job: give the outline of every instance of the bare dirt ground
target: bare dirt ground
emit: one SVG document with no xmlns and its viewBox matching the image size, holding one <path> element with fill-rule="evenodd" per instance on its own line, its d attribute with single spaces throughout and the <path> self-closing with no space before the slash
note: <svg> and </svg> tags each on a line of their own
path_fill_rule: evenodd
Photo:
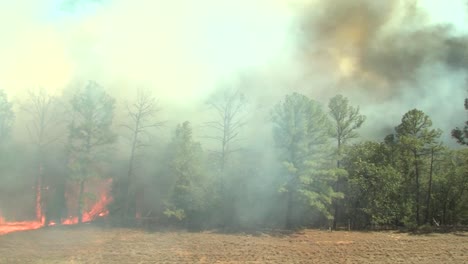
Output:
<svg viewBox="0 0 468 264">
<path fill-rule="evenodd" d="M 102 228 L 91 225 L 56 227 L 13 233 L 0 236 L 0 263 L 168 263 L 468 263 L 468 233 L 417 235 L 393 232 L 333 232 L 314 230 L 307 230 L 289 235 L 270 235 L 222 234 L 211 232 L 193 233 L 180 231 L 168 232 L 147 232 L 139 230 Z"/>
</svg>

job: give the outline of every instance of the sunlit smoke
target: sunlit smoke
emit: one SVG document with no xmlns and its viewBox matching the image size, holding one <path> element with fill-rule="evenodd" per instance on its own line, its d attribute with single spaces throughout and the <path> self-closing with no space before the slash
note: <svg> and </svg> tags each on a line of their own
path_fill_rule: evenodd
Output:
<svg viewBox="0 0 468 264">
<path fill-rule="evenodd" d="M 271 143 L 269 116 L 272 107 L 282 96 L 293 91 L 298 91 L 324 103 L 332 96 L 341 93 L 350 98 L 353 105 L 360 105 L 362 111 L 368 118 L 360 132 L 363 138 L 381 139 L 392 130 L 404 113 L 413 108 L 421 108 L 434 120 L 434 126 L 449 131 L 464 119 L 463 99 L 466 95 L 468 60 L 468 48 L 467 9 L 465 1 L 433 1 L 401 0 L 397 1 L 347 0 L 316 1 L 296 0 L 221 1 L 217 0 L 181 1 L 141 0 L 71 0 L 67 1 L 51 0 L 23 1 L 1 1 L 0 6 L 0 36 L 0 89 L 4 89 L 14 100 L 16 109 L 29 90 L 41 87 L 58 96 L 89 80 L 97 82 L 119 101 L 116 125 L 120 125 L 125 102 L 134 97 L 138 88 L 151 90 L 163 109 L 161 119 L 176 122 L 189 120 L 194 123 L 194 134 L 201 138 L 204 132 L 200 128 L 209 118 L 205 103 L 218 89 L 237 88 L 244 92 L 249 102 L 247 108 L 249 125 L 245 129 L 246 141 L 255 148 L 267 151 Z M 98 203 L 88 204 L 83 221 L 92 221 L 96 216 L 108 214 L 106 206 L 111 200 L 111 196 L 99 195 Z M 42 227 L 45 212 L 41 206 L 42 192 L 38 189 L 35 207 L 36 221 L 13 225 L 20 229 Z M 21 112 L 14 128 L 23 132 L 14 134 L 16 140 L 28 141 Z M 62 224 L 73 224 L 77 222 L 76 216 L 70 215 L 63 219 Z M 0 226 L 8 226 L 0 213 Z M 444 139 L 450 144 L 449 134 L 445 132 Z M 168 129 L 160 134 L 172 132 Z"/>
</svg>

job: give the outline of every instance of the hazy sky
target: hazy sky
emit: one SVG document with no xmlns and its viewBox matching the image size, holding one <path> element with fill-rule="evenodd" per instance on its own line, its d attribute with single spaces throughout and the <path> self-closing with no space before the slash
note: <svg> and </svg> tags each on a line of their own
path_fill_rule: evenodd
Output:
<svg viewBox="0 0 468 264">
<path fill-rule="evenodd" d="M 379 34 L 386 30 L 403 31 L 419 26 L 423 27 L 440 24 L 450 24 L 454 27 L 449 37 L 468 33 L 467 25 L 468 3 L 464 0 L 391 1 L 393 4 L 383 4 L 378 12 L 372 10 L 373 1 L 239 0 L 86 0 L 17 0 L 0 2 L 0 87 L 15 98 L 21 98 L 28 89 L 42 87 L 56 93 L 77 80 L 96 80 L 118 97 L 127 97 L 136 88 L 151 88 L 165 105 L 185 106 L 201 102 L 219 86 L 238 82 L 240 76 L 256 76 L 258 85 L 252 92 L 261 106 L 262 100 L 277 99 L 285 93 L 296 89 L 323 100 L 337 92 L 342 92 L 360 105 L 369 117 L 368 122 L 372 125 L 384 114 L 389 125 L 394 125 L 409 108 L 420 107 L 434 117 L 435 123 L 446 130 L 463 119 L 463 101 L 453 101 L 464 97 L 463 88 L 466 68 L 462 67 L 450 70 L 436 62 L 420 68 L 414 73 L 421 81 L 416 84 L 427 88 L 416 89 L 410 83 L 392 79 L 394 75 L 381 77 L 378 72 L 380 65 L 361 58 L 359 45 L 368 45 L 359 38 L 372 38 L 361 32 L 369 29 L 372 34 L 373 15 L 388 14 L 388 18 L 377 26 Z M 339 20 L 339 8 L 333 7 L 355 2 L 363 10 L 369 7 L 371 11 L 362 13 L 370 19 L 349 26 Z M 342 23 L 343 31 L 338 31 L 331 41 L 327 32 L 319 31 L 324 21 Z M 309 11 L 316 26 L 311 36 L 304 34 L 304 25 Z M 411 13 L 414 6 L 418 15 L 407 23 L 404 17 Z M 376 86 L 369 92 L 360 88 L 345 90 L 352 86 Z M 313 48 L 314 52 L 304 54 L 304 42 Z M 435 104 L 448 106 L 446 111 L 438 111 Z M 389 92 L 388 86 L 400 87 L 397 92 Z M 405 47 L 395 43 L 399 53 L 404 52 Z M 456 89 L 455 95 L 448 94 L 448 89 Z M 357 11 L 358 16 L 353 21 L 362 21 Z"/>
<path fill-rule="evenodd" d="M 60 89 L 76 78 L 97 79 L 106 82 L 119 82 L 124 81 L 137 85 L 149 86 L 159 91 L 162 98 L 187 101 L 180 94 L 190 97 L 204 95 L 220 79 L 229 78 L 233 72 L 266 66 L 279 56 L 285 56 L 292 38 L 290 28 L 292 17 L 285 4 L 273 1 L 216 1 L 212 0 L 194 1 L 155 1 L 151 0 L 101 1 L 76 6 L 73 10 L 60 8 L 56 1 L 39 0 L 31 7 L 31 1 L 3 1 L 0 5 L 2 21 L 0 30 L 2 37 L 0 47 L 2 60 L 0 64 L 0 85 L 10 93 L 41 86 L 54 90 Z"/>
</svg>

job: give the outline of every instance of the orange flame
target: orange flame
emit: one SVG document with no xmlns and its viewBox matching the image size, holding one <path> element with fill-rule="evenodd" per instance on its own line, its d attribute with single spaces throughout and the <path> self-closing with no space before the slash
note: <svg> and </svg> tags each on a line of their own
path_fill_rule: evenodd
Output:
<svg viewBox="0 0 468 264">
<path fill-rule="evenodd" d="M 38 229 L 45 226 L 45 216 L 43 213 L 40 201 L 41 201 L 40 197 L 41 193 L 37 191 L 36 202 L 36 214 L 37 220 L 33 221 L 19 221 L 11 222 L 4 219 L 0 212 L 0 235 L 18 231 L 21 231 Z M 83 218 L 82 220 L 84 223 L 94 221 L 96 218 L 105 216 L 109 214 L 107 207 L 113 198 L 108 195 L 108 190 L 112 181 L 110 178 L 105 184 L 107 188 L 101 190 L 100 199 L 92 206 L 90 210 L 83 212 Z M 78 223 L 78 217 L 73 216 L 65 219 L 62 219 L 61 224 L 64 225 L 72 225 Z M 48 226 L 54 226 L 58 223 L 53 222 L 49 222 Z"/>
</svg>

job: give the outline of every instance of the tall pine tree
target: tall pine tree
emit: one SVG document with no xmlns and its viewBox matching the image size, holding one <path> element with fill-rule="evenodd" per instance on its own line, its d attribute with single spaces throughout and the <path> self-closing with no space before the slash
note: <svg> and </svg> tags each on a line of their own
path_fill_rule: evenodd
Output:
<svg viewBox="0 0 468 264">
<path fill-rule="evenodd" d="M 114 110 L 115 100 L 103 90 L 103 88 L 94 82 L 89 82 L 87 86 L 75 93 L 70 102 L 72 109 L 72 120 L 69 126 L 69 144 L 70 166 L 71 178 L 78 182 L 78 222 L 82 222 L 83 210 L 84 187 L 87 179 L 98 176 L 98 169 L 99 163 L 103 161 L 108 154 L 109 146 L 116 141 L 116 135 L 112 132 L 111 127 L 114 115 Z"/>
<path fill-rule="evenodd" d="M 165 213 L 168 216 L 174 216 L 180 220 L 184 220 L 186 224 L 192 224 L 195 216 L 203 211 L 206 207 L 205 194 L 204 187 L 207 182 L 204 178 L 203 171 L 203 155 L 201 146 L 198 142 L 194 142 L 192 135 L 192 129 L 190 123 L 188 121 L 178 125 L 169 148 L 169 174 L 172 178 L 173 184 L 172 196 L 169 200 L 168 207 Z"/>
<path fill-rule="evenodd" d="M 272 114 L 274 139 L 280 152 L 280 157 L 285 167 L 285 176 L 283 190 L 287 196 L 286 227 L 291 228 L 299 223 L 295 220 L 295 209 L 298 203 L 303 203 L 310 209 L 321 214 L 329 219 L 333 218 L 330 209 L 331 204 L 334 199 L 342 197 L 342 195 L 334 191 L 332 187 L 337 178 L 337 174 L 332 165 L 330 144 L 331 122 L 319 103 L 301 94 L 293 93 L 285 97 L 283 101 L 276 105 Z"/>
<path fill-rule="evenodd" d="M 342 157 L 343 148 L 345 147 L 349 140 L 350 140 L 359 136 L 355 130 L 361 127 L 365 120 L 365 116 L 359 114 L 359 107 L 354 107 L 350 105 L 348 99 L 341 95 L 337 95 L 330 99 L 329 108 L 333 123 L 333 137 L 336 141 L 337 145 L 336 150 L 337 167 L 339 170 Z M 336 229 L 336 227 L 340 211 L 340 205 L 338 201 L 335 201 L 334 208 L 333 229 Z M 335 185 L 335 191 L 342 192 L 346 181 L 346 177 L 339 177 Z"/>
<path fill-rule="evenodd" d="M 397 139 L 407 165 L 406 173 L 409 178 L 413 180 L 414 186 L 409 188 L 409 193 L 412 193 L 414 198 L 414 218 L 417 225 L 421 225 L 421 220 L 422 190 L 421 186 L 424 168 L 424 161 L 423 156 L 428 154 L 430 149 L 437 141 L 441 134 L 441 131 L 436 129 L 432 129 L 432 121 L 425 113 L 417 109 L 413 109 L 404 114 L 400 124 L 395 128 Z"/>
</svg>

